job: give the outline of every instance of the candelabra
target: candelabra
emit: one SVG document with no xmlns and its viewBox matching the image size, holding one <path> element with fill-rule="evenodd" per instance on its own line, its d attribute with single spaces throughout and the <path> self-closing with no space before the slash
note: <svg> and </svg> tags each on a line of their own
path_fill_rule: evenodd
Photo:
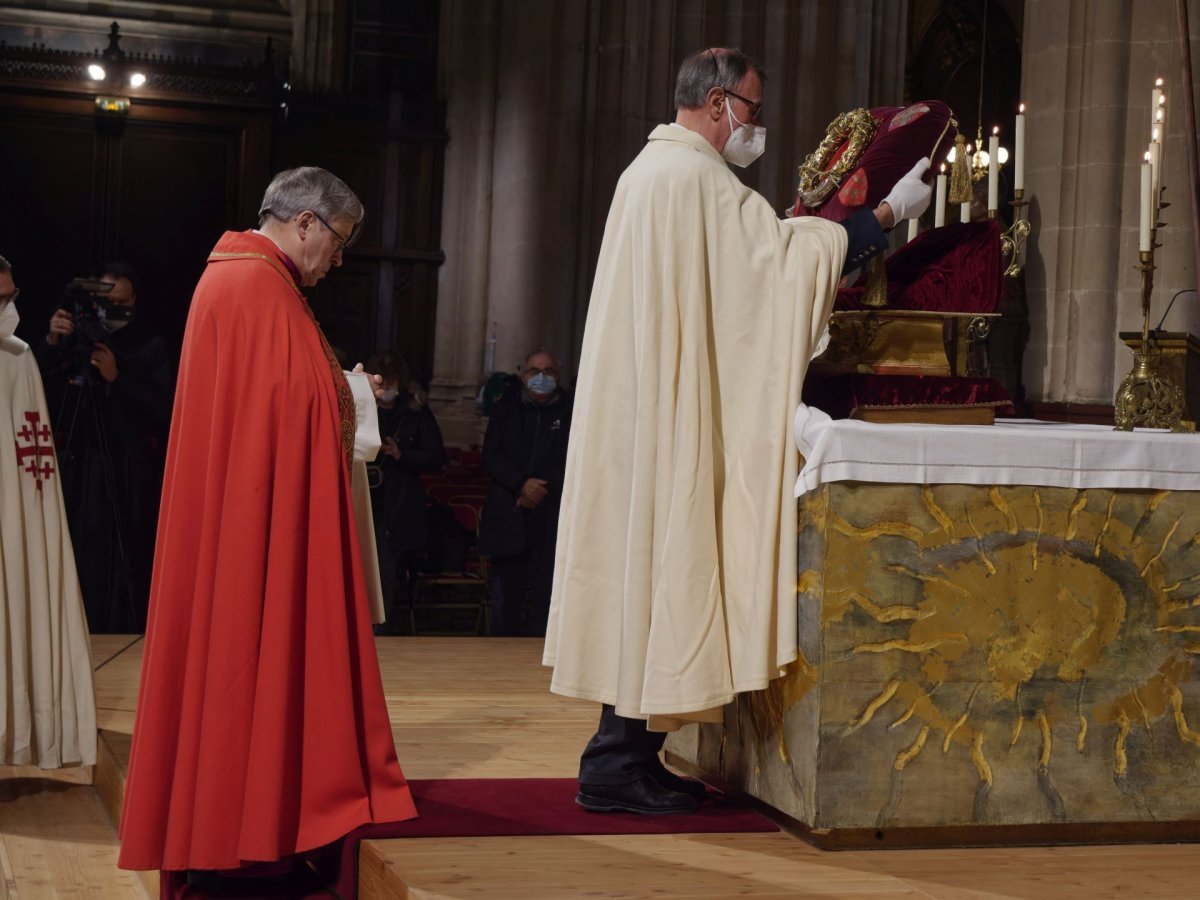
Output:
<svg viewBox="0 0 1200 900">
<path fill-rule="evenodd" d="M 1016 278 L 1021 272 L 1020 255 L 1026 240 L 1031 232 L 1032 227 L 1028 219 L 1024 217 L 1024 209 L 1029 203 L 1023 199 L 1024 189 L 1014 189 L 1014 199 L 1010 202 L 1013 209 L 1013 224 L 1001 234 L 1001 251 L 1002 257 L 1010 257 L 1010 262 L 1004 273 L 1005 277 Z"/>
<path fill-rule="evenodd" d="M 1139 250 L 1139 264 L 1135 267 L 1142 272 L 1142 308 L 1143 316 L 1142 333 L 1138 349 L 1134 350 L 1134 366 L 1122 382 L 1114 399 L 1115 430 L 1131 431 L 1136 427 L 1163 428 L 1177 433 L 1188 430 L 1182 423 L 1184 403 L 1182 391 L 1176 385 L 1154 374 L 1153 366 L 1158 354 L 1151 347 L 1149 331 L 1150 301 L 1153 287 L 1154 253 L 1158 228 L 1165 226 L 1155 217 L 1155 226 L 1150 233 L 1149 250 Z M 1169 204 L 1161 203 L 1159 209 L 1164 208 Z"/>
<path fill-rule="evenodd" d="M 975 145 L 975 152 L 971 155 L 970 168 L 970 175 L 972 184 L 978 183 L 988 176 L 988 155 L 984 149 L 982 127 L 980 123 L 977 127 L 977 137 Z M 982 109 L 978 112 L 982 115 Z"/>
</svg>

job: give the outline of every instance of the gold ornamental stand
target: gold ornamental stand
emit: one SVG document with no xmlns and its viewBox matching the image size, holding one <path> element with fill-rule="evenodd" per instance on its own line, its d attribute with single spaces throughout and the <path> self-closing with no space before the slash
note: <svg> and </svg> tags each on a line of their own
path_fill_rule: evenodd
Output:
<svg viewBox="0 0 1200 900">
<path fill-rule="evenodd" d="M 1151 234 L 1150 251 L 1139 251 L 1139 269 L 1142 273 L 1142 299 L 1143 325 L 1138 349 L 1134 350 L 1134 366 L 1119 387 L 1114 400 L 1115 430 L 1131 431 L 1136 427 L 1168 429 L 1173 432 L 1183 432 L 1188 430 L 1182 422 L 1184 405 L 1183 394 L 1179 387 L 1154 373 L 1155 352 L 1151 348 L 1149 332 L 1150 300 L 1153 286 L 1154 254 L 1157 232 L 1162 223 L 1156 222 Z M 1163 202 L 1160 208 L 1169 205 Z"/>
<path fill-rule="evenodd" d="M 1013 189 L 1014 198 L 1010 204 L 1013 208 L 1013 224 L 1001 234 L 1001 254 L 1010 258 L 1010 262 L 1003 275 L 1009 278 L 1015 278 L 1021 273 L 1020 255 L 1026 240 L 1031 232 L 1031 224 L 1024 216 L 1024 209 L 1029 203 L 1023 199 L 1024 189 Z"/>
</svg>

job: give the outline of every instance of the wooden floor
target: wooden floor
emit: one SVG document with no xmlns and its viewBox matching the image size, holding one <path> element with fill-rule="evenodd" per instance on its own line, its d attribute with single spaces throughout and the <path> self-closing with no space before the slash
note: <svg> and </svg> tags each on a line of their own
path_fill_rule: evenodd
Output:
<svg viewBox="0 0 1200 900">
<path fill-rule="evenodd" d="M 824 853 L 784 834 L 422 839 L 368 842 L 361 853 L 361 898 L 484 898 L 534 900 L 569 898 L 844 898 L 867 897 L 962 898 L 1192 898 L 1200 893 L 1200 848 L 1189 845 Z M 596 707 L 550 695 L 538 641 L 472 638 L 380 638 L 380 658 L 399 757 L 407 775 L 414 778 L 570 776 L 576 772 L 579 751 L 595 726 Z M 37 770 L 0 769 L 0 871 L 4 893 L 9 898 L 153 897 L 155 882 L 115 869 L 117 844 L 114 833 L 136 699 L 141 643 L 131 638 L 106 636 L 93 638 L 102 758 L 95 770 L 58 773 L 52 782 Z"/>
</svg>

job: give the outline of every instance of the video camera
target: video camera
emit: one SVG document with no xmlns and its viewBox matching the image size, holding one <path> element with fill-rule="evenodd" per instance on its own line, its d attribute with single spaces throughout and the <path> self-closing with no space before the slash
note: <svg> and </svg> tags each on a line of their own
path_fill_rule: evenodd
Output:
<svg viewBox="0 0 1200 900">
<path fill-rule="evenodd" d="M 111 282 L 82 278 L 74 278 L 64 287 L 64 299 L 59 308 L 71 314 L 74 321 L 74 333 L 61 337 L 59 348 L 73 359 L 68 367 L 76 369 L 76 378 L 86 379 L 92 372 L 90 360 L 95 344 L 106 342 L 109 338 L 109 332 L 105 325 L 111 307 L 106 296 L 116 286 Z"/>
</svg>

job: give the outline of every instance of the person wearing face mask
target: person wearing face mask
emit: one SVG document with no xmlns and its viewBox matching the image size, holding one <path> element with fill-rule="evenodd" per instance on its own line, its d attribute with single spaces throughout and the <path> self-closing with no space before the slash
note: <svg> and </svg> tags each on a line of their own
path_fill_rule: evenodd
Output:
<svg viewBox="0 0 1200 900">
<path fill-rule="evenodd" d="M 139 633 L 145 628 L 162 471 L 174 386 L 173 366 L 165 343 L 138 314 L 138 274 L 130 264 L 118 261 L 105 264 L 96 280 L 112 285 L 110 292 L 97 296 L 96 303 L 106 336 L 86 347 L 76 332 L 76 312 L 65 305 L 50 318 L 48 333 L 37 352 L 60 444 L 64 490 L 90 629 L 94 633 Z"/>
<path fill-rule="evenodd" d="M 393 614 L 397 590 L 409 591 L 420 555 L 427 549 L 429 524 L 426 491 L 419 473 L 439 471 L 445 464 L 447 457 L 440 429 L 420 387 L 412 381 L 406 361 L 399 353 L 388 351 L 376 355 L 368 363 L 368 370 L 382 377 L 382 393 L 377 399 L 379 430 L 382 442 L 381 451 L 371 465 L 371 497 L 382 590 L 389 622 L 398 621 Z M 394 626 L 380 626 L 379 632 L 394 633 Z"/>
<path fill-rule="evenodd" d="M 714 48 L 689 55 L 677 74 L 674 123 L 657 126 L 618 182 L 603 236 L 586 321 L 563 493 L 544 663 L 553 667 L 552 691 L 601 703 L 600 727 L 582 752 L 577 803 L 592 812 L 687 813 L 706 797 L 704 787 L 667 771 L 658 755 L 667 731 L 693 720 L 718 720 L 738 692 L 762 689 L 796 658 L 796 507 L 791 495 L 799 464 L 790 429 L 808 362 L 827 322 L 840 276 L 886 246 L 883 229 L 922 212 L 930 200 L 921 165 L 900 180 L 880 206 L 837 224 L 821 219 L 778 220 L 773 204 L 743 184 L 729 167 L 750 165 L 765 149 L 763 67 L 736 49 Z"/>
<path fill-rule="evenodd" d="M 34 766 L 46 769 L 95 764 L 97 731 L 88 631 L 71 546 L 47 406 L 33 351 L 13 334 L 19 320 L 17 302 L 19 295 L 10 263 L 0 256 L 0 448 L 0 572 L 0 666 L 5 715 L 0 717 L 0 765 Z"/>
<path fill-rule="evenodd" d="M 539 349 L 526 358 L 520 377 L 494 405 L 485 436 L 482 464 L 492 479 L 481 517 L 479 550 L 489 556 L 491 583 L 489 633 L 499 636 L 544 635 L 549 606 L 559 508 L 572 412 L 572 396 L 563 388 L 560 365 L 554 355 Z"/>
</svg>

